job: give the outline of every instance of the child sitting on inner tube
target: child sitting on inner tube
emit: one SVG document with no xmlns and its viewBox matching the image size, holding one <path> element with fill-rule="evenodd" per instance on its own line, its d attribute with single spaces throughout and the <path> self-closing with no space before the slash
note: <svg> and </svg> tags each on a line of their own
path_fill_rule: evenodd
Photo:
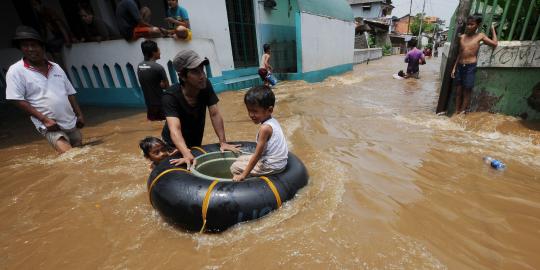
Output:
<svg viewBox="0 0 540 270">
<path fill-rule="evenodd" d="M 288 151 L 288 147 L 280 125 L 276 119 L 272 117 L 275 103 L 275 98 L 274 94 L 269 86 L 262 85 L 253 87 L 245 94 L 244 100 L 249 116 L 254 123 L 260 125 L 256 138 L 257 145 L 254 154 L 240 156 L 231 166 L 231 171 L 233 175 L 233 181 L 242 181 L 249 176 L 257 176 L 266 175 L 282 171 L 287 166 Z"/>
<path fill-rule="evenodd" d="M 149 136 L 141 140 L 139 144 L 140 147 L 143 152 L 145 158 L 149 159 L 152 163 L 150 165 L 151 170 L 155 168 L 159 163 L 162 160 L 173 155 L 177 152 L 176 150 L 171 152 L 167 148 L 165 143 L 161 139 L 154 137 Z M 182 158 L 178 159 L 171 159 L 170 164 L 177 166 L 185 163 Z"/>
</svg>

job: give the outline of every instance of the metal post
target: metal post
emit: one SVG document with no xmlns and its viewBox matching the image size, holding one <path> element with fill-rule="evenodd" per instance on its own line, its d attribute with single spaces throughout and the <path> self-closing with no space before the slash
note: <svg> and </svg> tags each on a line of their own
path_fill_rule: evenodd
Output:
<svg viewBox="0 0 540 270">
<path fill-rule="evenodd" d="M 418 36 L 418 47 L 419 49 L 422 48 L 422 30 L 424 19 L 425 4 L 425 0 L 423 2 L 423 7 L 422 11 L 421 18 L 420 26 Z"/>
<path fill-rule="evenodd" d="M 494 0 L 492 6 L 492 7 L 489 18 L 486 24 L 487 28 L 487 33 L 485 34 L 491 37 L 492 33 L 491 29 L 493 18 L 494 15 L 498 6 L 498 0 Z"/>
<path fill-rule="evenodd" d="M 459 33 L 461 33 L 466 23 L 466 19 L 470 13 L 472 2 L 471 0 L 461 0 L 457 12 L 456 17 L 457 25 L 453 34 L 452 41 L 449 51 L 448 57 L 442 77 L 441 89 L 437 106 L 436 111 L 438 113 L 447 111 L 447 108 L 452 86 L 451 71 L 454 65 L 457 58 L 459 47 Z"/>
<path fill-rule="evenodd" d="M 535 5 L 536 0 L 531 0 L 525 22 L 523 26 L 523 28 L 519 39 L 520 41 L 524 40 L 525 35 L 526 31 L 527 30 L 531 15 Z"/>
<path fill-rule="evenodd" d="M 533 37 L 532 35 L 531 41 L 535 41 L 536 38 L 539 30 L 540 28 L 540 16 L 537 21 L 536 25 L 533 32 Z"/>
<path fill-rule="evenodd" d="M 505 8 L 504 8 L 502 17 L 497 34 L 498 37 L 502 39 L 501 36 L 505 21 L 506 21 L 506 19 L 510 5 L 510 2 L 512 1 L 507 0 L 506 3 Z"/>
<path fill-rule="evenodd" d="M 410 8 L 409 12 L 408 25 L 407 33 L 410 33 L 410 24 L 412 13 L 411 15 L 412 9 L 412 0 L 410 2 Z"/>
<path fill-rule="evenodd" d="M 517 22 L 519 18 L 519 13 L 520 13 L 523 1 L 524 0 L 519 0 L 518 5 L 515 12 L 511 28 L 509 35 L 507 40 L 512 40 L 514 31 L 517 24 Z"/>
<path fill-rule="evenodd" d="M 482 13 L 481 17 L 482 15 L 482 24 L 480 26 L 480 31 L 483 31 L 483 25 L 485 25 L 486 19 L 485 21 L 485 16 L 487 9 L 488 4 L 488 0 L 485 0 L 483 3 Z"/>
<path fill-rule="evenodd" d="M 475 0 L 476 3 L 475 4 L 476 6 L 474 12 L 476 14 L 478 13 L 480 6 L 480 4 L 481 0 Z"/>
</svg>

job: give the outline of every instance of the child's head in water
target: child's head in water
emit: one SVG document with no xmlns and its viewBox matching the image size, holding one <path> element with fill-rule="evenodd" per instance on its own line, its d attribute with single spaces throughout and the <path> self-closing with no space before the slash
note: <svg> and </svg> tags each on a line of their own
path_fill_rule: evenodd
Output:
<svg viewBox="0 0 540 270">
<path fill-rule="evenodd" d="M 165 144 L 161 139 L 154 137 L 147 137 L 140 141 L 139 145 L 143 153 L 145 158 L 149 159 L 151 161 L 155 164 L 159 163 L 159 162 L 170 155 Z"/>
<path fill-rule="evenodd" d="M 404 74 L 403 70 L 401 70 L 398 72 L 398 76 L 403 77 L 405 77 L 405 72 Z"/>
</svg>

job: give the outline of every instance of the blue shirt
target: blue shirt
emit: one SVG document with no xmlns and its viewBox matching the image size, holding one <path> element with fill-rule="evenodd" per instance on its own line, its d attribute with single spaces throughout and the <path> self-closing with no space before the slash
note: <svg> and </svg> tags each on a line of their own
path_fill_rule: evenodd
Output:
<svg viewBox="0 0 540 270">
<path fill-rule="evenodd" d="M 186 9 L 178 5 L 177 6 L 175 9 L 169 8 L 167 11 L 167 16 L 175 19 L 181 21 L 187 21 L 189 20 L 188 13 Z M 174 25 L 171 25 L 171 28 L 174 28 Z"/>
</svg>

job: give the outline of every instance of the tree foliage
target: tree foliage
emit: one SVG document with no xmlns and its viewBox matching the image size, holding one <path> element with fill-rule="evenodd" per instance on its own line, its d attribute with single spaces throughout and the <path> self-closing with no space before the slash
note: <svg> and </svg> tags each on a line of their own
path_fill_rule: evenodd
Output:
<svg viewBox="0 0 540 270">
<path fill-rule="evenodd" d="M 412 18 L 410 28 L 411 31 L 414 36 L 418 36 L 419 34 L 422 15 L 423 14 L 419 13 L 414 17 Z M 422 26 L 422 32 L 425 33 L 433 33 L 434 29 L 435 29 L 435 25 L 431 23 L 426 23 L 425 20 Z"/>
</svg>

